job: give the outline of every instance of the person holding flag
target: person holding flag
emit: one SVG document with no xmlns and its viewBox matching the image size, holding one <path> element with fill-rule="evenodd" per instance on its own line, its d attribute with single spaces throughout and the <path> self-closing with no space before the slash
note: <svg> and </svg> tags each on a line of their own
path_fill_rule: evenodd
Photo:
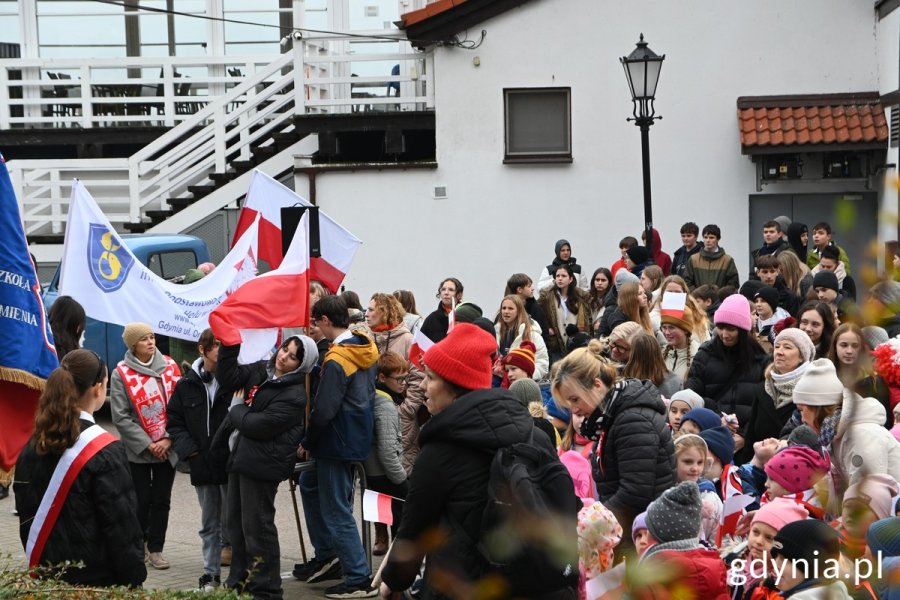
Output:
<svg viewBox="0 0 900 600">
<path fill-rule="evenodd" d="M 224 444 L 230 448 L 225 522 L 232 547 L 232 561 L 225 587 L 238 590 L 246 581 L 246 590 L 256 598 L 281 598 L 283 593 L 280 566 L 280 548 L 275 520 L 275 497 L 279 484 L 293 473 L 299 443 L 304 431 L 304 411 L 307 401 L 304 387 L 306 376 L 315 366 L 318 356 L 315 342 L 307 336 L 289 336 L 270 359 L 243 365 L 237 364 L 242 344 L 230 344 L 231 338 L 227 331 L 212 329 L 222 338 L 215 377 L 220 387 L 235 392 L 228 414 L 212 440 L 211 453 L 217 456 L 224 454 Z"/>
<path fill-rule="evenodd" d="M 95 424 L 93 414 L 105 403 L 108 371 L 102 359 L 92 351 L 77 349 L 67 354 L 60 367 L 53 371 L 47 381 L 34 422 L 34 434 L 17 461 L 17 480 L 14 487 L 22 541 L 30 567 L 76 563 L 81 566 L 67 566 L 60 574 L 61 580 L 74 584 L 90 586 L 141 586 L 147 574 L 144 562 L 143 535 L 136 511 L 137 502 L 124 444 Z"/>
<path fill-rule="evenodd" d="M 34 416 L 45 380 L 59 364 L 41 299 L 41 288 L 29 252 L 18 204 L 4 159 L 0 153 L 0 303 L 4 308 L 0 321 L 0 421 L 3 425 L 3 434 L 0 438 L 0 499 L 7 496 L 13 468 L 21 450 L 31 435 L 34 425 Z"/>
</svg>

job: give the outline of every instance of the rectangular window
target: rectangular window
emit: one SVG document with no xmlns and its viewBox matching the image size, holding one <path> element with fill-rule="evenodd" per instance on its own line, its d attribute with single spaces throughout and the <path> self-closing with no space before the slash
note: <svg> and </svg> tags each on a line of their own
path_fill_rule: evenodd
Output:
<svg viewBox="0 0 900 600">
<path fill-rule="evenodd" d="M 154 273 L 164 279 L 170 280 L 179 276 L 183 276 L 188 269 L 197 267 L 197 258 L 193 251 L 188 250 L 186 251 L 176 251 L 153 254 L 149 257 L 147 266 Z"/>
<path fill-rule="evenodd" d="M 572 162 L 571 125 L 571 88 L 519 88 L 521 89 L 504 89 L 505 143 L 504 163 L 533 162 Z"/>
</svg>

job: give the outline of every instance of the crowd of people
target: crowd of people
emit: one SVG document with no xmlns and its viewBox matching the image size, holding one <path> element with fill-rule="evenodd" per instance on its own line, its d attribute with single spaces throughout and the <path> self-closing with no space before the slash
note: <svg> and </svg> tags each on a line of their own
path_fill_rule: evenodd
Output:
<svg viewBox="0 0 900 600">
<path fill-rule="evenodd" d="M 119 436 L 87 461 L 32 563 L 49 565 L 80 558 L 84 565 L 65 568 L 63 579 L 93 585 L 141 585 L 149 567 L 170 568 L 163 552 L 175 469 L 188 468 L 201 510 L 202 590 L 224 585 L 263 598 L 281 598 L 280 549 L 274 518 L 274 493 L 299 461 L 315 461 L 297 479 L 314 556 L 292 573 L 306 583 L 337 581 L 323 592 L 327 598 L 383 597 L 462 598 L 484 597 L 594 598 L 600 585 L 637 598 L 900 598 L 900 341 L 900 284 L 887 275 L 859 295 L 847 253 L 835 243 L 827 222 L 808 226 L 779 217 L 763 224 L 763 245 L 751 254 L 751 276 L 742 283 L 717 225 L 683 224 L 681 246 L 669 257 L 653 229 L 650 247 L 629 236 L 620 240 L 620 259 L 587 277 L 566 239 L 557 241 L 554 258 L 536 280 L 521 272 L 509 276 L 495 313 L 464 299 L 464 284 L 452 276 L 438 283 L 436 310 L 420 316 L 412 292 L 373 293 L 365 307 L 353 291 L 334 296 L 314 282 L 310 291 L 311 320 L 301 336 L 287 332 L 269 360 L 239 365 L 240 346 L 223 346 L 208 329 L 181 364 L 159 351 L 150 326 L 132 322 L 123 333 L 128 352 L 108 376 L 113 420 Z M 14 488 L 23 544 L 32 556 L 34 526 L 55 470 L 94 424 L 92 415 L 106 394 L 107 366 L 92 352 L 76 348 L 85 315 L 71 299 L 60 298 L 50 313 L 61 361 L 41 399 L 34 436 L 21 455 Z M 392 497 L 393 526 L 376 524 L 373 554 L 388 556 L 375 583 L 352 509 L 354 470 L 362 463 L 370 489 Z M 90 499 L 109 492 L 103 507 Z M 223 583 L 220 567 L 231 565 Z"/>
</svg>

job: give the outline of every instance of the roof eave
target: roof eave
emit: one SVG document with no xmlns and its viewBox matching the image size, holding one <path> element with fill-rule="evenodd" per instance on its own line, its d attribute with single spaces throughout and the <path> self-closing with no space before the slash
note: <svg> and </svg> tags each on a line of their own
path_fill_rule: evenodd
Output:
<svg viewBox="0 0 900 600">
<path fill-rule="evenodd" d="M 456 34 L 500 14 L 525 3 L 530 0 L 467 0 L 449 9 L 407 26 L 403 20 L 397 23 L 398 27 L 406 30 L 408 40 L 416 47 L 424 48 L 430 45 L 453 40 Z"/>
</svg>

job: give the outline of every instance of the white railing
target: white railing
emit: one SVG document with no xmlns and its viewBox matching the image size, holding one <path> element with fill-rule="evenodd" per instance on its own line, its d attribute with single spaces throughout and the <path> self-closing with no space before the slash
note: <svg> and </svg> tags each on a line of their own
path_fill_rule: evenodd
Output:
<svg viewBox="0 0 900 600">
<path fill-rule="evenodd" d="M 34 91 L 48 82 L 39 80 L 10 80 L 7 73 L 16 66 L 43 71 L 79 61 L 5 61 L 0 70 L 0 123 L 23 127 L 49 123 L 58 126 L 94 127 L 141 123 L 171 123 L 175 126 L 127 159 L 95 161 L 10 161 L 28 235 L 63 232 L 72 170 L 82 168 L 93 177 L 84 186 L 105 189 L 98 201 L 114 225 L 140 221 L 144 210 L 168 208 L 167 199 L 187 194 L 189 186 L 209 183 L 210 173 L 225 173 L 230 160 L 250 158 L 254 147 L 271 144 L 272 133 L 290 131 L 296 116 L 377 111 L 429 110 L 434 108 L 433 64 L 431 54 L 399 51 L 400 41 L 335 35 L 293 40 L 293 50 L 263 65 L 255 60 L 230 59 L 229 64 L 243 64 L 248 72 L 237 80 L 208 76 L 191 76 L 192 90 L 211 92 L 221 85 L 220 95 L 178 95 L 183 77 L 166 76 L 184 70 L 184 64 L 197 64 L 193 59 L 131 59 L 115 62 L 123 79 L 139 86 L 159 79 L 127 78 L 128 70 L 162 67 L 162 96 L 154 96 L 151 103 L 139 96 L 107 98 L 87 97 L 96 87 L 90 77 L 107 63 L 97 62 L 82 68 L 80 115 L 43 117 L 44 98 L 24 99 L 13 105 L 23 108 L 20 118 L 2 100 L 14 84 Z M 124 105 L 124 114 L 98 116 L 96 105 Z M 155 114 L 128 114 L 128 106 L 146 106 L 163 111 Z M 362 42 L 377 50 L 390 43 L 389 52 L 358 52 Z M 28 107 L 41 107 L 40 116 L 26 116 Z M 190 105 L 190 112 L 177 108 L 181 104 Z M 216 67 L 229 68 L 224 61 Z"/>
</svg>

